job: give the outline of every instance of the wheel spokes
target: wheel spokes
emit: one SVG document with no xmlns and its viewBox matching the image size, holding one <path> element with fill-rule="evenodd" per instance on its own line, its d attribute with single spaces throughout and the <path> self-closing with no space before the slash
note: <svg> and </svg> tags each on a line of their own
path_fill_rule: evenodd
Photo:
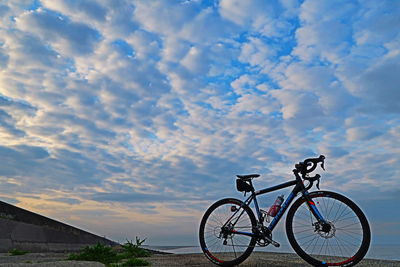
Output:
<svg viewBox="0 0 400 267">
<path fill-rule="evenodd" d="M 318 223 L 311 213 L 306 203 L 302 203 L 295 213 L 292 224 L 293 233 L 298 244 L 305 253 L 321 261 L 329 262 L 336 257 L 347 258 L 352 258 L 358 251 L 361 246 L 363 238 L 363 231 L 361 223 L 356 213 L 346 204 L 336 199 L 327 197 L 316 197 L 313 200 L 318 210 L 323 217 L 330 225 L 325 225 Z"/>
<path fill-rule="evenodd" d="M 252 223 L 248 214 L 240 206 L 236 205 L 236 209 L 232 209 L 233 204 L 226 204 L 218 207 L 211 213 L 204 227 L 204 240 L 208 251 L 219 259 L 225 261 L 230 261 L 236 259 L 241 256 L 244 252 L 251 244 L 252 237 L 234 233 L 237 231 L 248 232 L 252 232 Z"/>
</svg>

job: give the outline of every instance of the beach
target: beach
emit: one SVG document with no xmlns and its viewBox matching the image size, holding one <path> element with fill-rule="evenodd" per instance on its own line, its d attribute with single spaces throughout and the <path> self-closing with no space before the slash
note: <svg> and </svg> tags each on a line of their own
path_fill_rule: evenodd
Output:
<svg viewBox="0 0 400 267">
<path fill-rule="evenodd" d="M 287 253 L 254 252 L 253 252 L 249 258 L 240 265 L 246 267 L 259 267 L 263 266 L 280 267 L 294 266 L 298 267 L 303 266 L 311 266 L 308 264 L 295 254 Z M 152 266 L 162 267 L 171 266 L 193 266 L 197 267 L 216 266 L 207 260 L 203 254 L 172 254 L 168 255 L 154 255 L 147 260 L 152 263 Z M 379 260 L 371 259 L 365 259 L 356 266 L 381 266 L 400 266 L 400 261 Z"/>
<path fill-rule="evenodd" d="M 30 253 L 25 255 L 15 256 L 9 256 L 8 254 L 2 253 L 0 256 L 0 266 L 9 267 L 37 267 L 42 266 L 47 267 L 73 267 L 77 266 L 100 267 L 106 265 L 96 262 L 72 261 L 65 261 L 69 253 Z M 259 267 L 263 266 L 280 267 L 293 266 L 297 267 L 304 266 L 310 266 L 295 254 L 287 253 L 253 252 L 249 258 L 240 265 L 246 267 Z M 195 254 L 153 254 L 152 256 L 145 259 L 151 263 L 151 266 L 157 267 L 192 266 L 197 267 L 216 266 L 207 260 L 203 254 L 193 253 Z M 356 266 L 380 267 L 385 266 L 400 266 L 400 261 L 372 259 L 365 259 Z"/>
</svg>

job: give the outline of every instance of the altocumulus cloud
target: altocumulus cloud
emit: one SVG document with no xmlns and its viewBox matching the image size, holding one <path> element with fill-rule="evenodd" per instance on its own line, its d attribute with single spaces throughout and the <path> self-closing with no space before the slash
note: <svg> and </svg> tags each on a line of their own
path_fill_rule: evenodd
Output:
<svg viewBox="0 0 400 267">
<path fill-rule="evenodd" d="M 214 200 L 225 195 L 235 195 L 233 175 L 237 173 L 258 172 L 264 175 L 261 186 L 288 180 L 293 163 L 307 157 L 323 154 L 327 155 L 327 170 L 321 186 L 346 193 L 357 200 L 372 215 L 372 202 L 398 201 L 400 150 L 399 96 L 400 46 L 399 19 L 400 3 L 391 1 L 228 1 L 70 1 L 66 0 L 6 1 L 0 3 L 0 154 L 0 195 L 3 199 L 118 240 L 142 234 L 154 243 L 169 243 L 174 236 L 179 243 L 194 244 L 197 224 L 205 208 Z M 382 219 L 371 215 L 378 242 L 394 242 L 395 238 L 378 229 Z M 399 214 L 393 214 L 393 229 L 398 228 Z"/>
</svg>

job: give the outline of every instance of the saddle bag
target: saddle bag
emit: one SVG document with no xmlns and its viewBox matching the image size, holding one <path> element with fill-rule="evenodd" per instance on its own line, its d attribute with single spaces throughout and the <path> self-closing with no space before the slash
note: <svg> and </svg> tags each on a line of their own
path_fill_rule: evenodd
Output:
<svg viewBox="0 0 400 267">
<path fill-rule="evenodd" d="M 241 179 L 236 179 L 236 186 L 238 191 L 243 192 L 250 192 L 252 191 L 252 187 L 248 182 L 244 181 Z"/>
</svg>

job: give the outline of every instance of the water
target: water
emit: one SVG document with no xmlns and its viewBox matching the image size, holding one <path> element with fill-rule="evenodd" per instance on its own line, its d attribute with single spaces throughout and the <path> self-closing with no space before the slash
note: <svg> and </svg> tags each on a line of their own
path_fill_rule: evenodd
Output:
<svg viewBox="0 0 400 267">
<path fill-rule="evenodd" d="M 400 260 L 400 245 L 371 245 L 366 257 L 368 258 L 379 259 L 398 260 Z"/>
<path fill-rule="evenodd" d="M 365 258 L 375 259 L 396 260 L 400 260 L 400 245 L 371 245 L 370 249 Z M 152 249 L 153 250 L 171 253 L 177 254 L 200 253 L 202 253 L 200 246 L 144 246 L 144 248 Z M 288 245 L 281 244 L 283 245 L 278 248 L 273 247 L 269 246 L 265 248 L 257 248 L 254 250 L 258 251 L 284 253 L 294 253 L 293 249 Z"/>
</svg>

